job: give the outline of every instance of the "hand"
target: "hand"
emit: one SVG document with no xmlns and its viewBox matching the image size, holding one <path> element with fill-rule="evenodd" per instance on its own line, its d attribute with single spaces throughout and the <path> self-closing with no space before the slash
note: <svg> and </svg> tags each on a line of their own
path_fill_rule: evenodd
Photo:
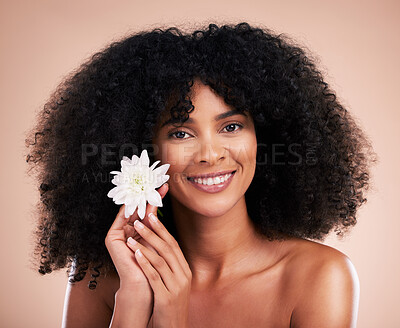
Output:
<svg viewBox="0 0 400 328">
<path fill-rule="evenodd" d="M 105 239 L 105 243 L 120 278 L 120 288 L 134 286 L 136 287 L 141 286 L 148 290 L 147 296 L 152 297 L 152 291 L 147 281 L 147 279 L 132 253 L 131 249 L 125 244 L 129 236 L 141 242 L 154 252 L 156 251 L 142 239 L 141 235 L 137 233 L 133 226 L 133 222 L 140 218 L 139 217 L 136 210 L 129 218 L 125 218 L 125 205 L 122 205 L 116 217 L 114 222 L 109 230 Z M 142 222 L 146 225 L 150 227 L 147 214 L 157 212 L 157 207 L 149 204 L 147 204 L 146 211 L 146 215 Z M 157 190 L 162 198 L 164 197 L 168 190 L 168 184 L 164 184 Z"/>
<path fill-rule="evenodd" d="M 158 254 L 155 253 L 145 246 L 143 242 L 137 242 L 133 244 L 129 241 L 128 245 L 135 253 L 136 259 L 148 280 L 154 294 L 154 304 L 152 316 L 149 322 L 149 326 L 153 328 L 172 327 L 187 327 L 188 309 L 192 277 L 192 273 L 188 264 L 177 242 L 164 226 L 153 213 L 150 217 L 149 221 L 152 229 L 144 225 L 141 225 L 139 219 L 135 221 L 134 226 L 136 230 L 146 242 L 154 248 Z"/>
</svg>

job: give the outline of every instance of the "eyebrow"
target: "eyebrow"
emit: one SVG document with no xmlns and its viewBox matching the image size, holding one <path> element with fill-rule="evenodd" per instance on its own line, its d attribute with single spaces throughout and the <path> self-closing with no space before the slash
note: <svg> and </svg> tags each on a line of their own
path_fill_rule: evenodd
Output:
<svg viewBox="0 0 400 328">
<path fill-rule="evenodd" d="M 246 113 L 242 111 L 236 110 L 238 109 L 235 109 L 228 111 L 218 115 L 214 117 L 214 121 L 218 121 L 231 116 L 237 115 L 241 115 L 247 117 Z M 173 124 L 172 119 L 169 119 L 161 125 L 161 128 L 167 125 L 172 124 Z M 188 123 L 193 123 L 194 121 L 190 116 L 186 121 L 181 124 Z"/>
</svg>

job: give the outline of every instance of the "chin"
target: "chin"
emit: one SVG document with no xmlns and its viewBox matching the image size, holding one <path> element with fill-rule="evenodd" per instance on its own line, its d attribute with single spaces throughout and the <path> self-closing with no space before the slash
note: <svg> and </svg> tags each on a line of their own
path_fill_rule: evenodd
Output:
<svg viewBox="0 0 400 328">
<path fill-rule="evenodd" d="M 223 216 L 225 214 L 231 209 L 226 207 L 224 208 L 217 209 L 213 208 L 203 208 L 191 209 L 195 212 L 205 217 L 210 217 L 210 218 Z"/>
<path fill-rule="evenodd" d="M 193 199 L 189 199 L 182 204 L 188 204 L 187 208 L 192 211 L 206 217 L 219 217 L 224 215 L 228 212 L 232 210 L 232 209 L 241 197 L 239 195 L 237 201 L 233 201 L 234 197 L 230 196 L 217 199 L 212 200 L 210 199 L 204 200 L 206 199 L 198 199 L 197 201 L 193 201 Z M 186 202 L 189 201 L 190 203 Z"/>
</svg>

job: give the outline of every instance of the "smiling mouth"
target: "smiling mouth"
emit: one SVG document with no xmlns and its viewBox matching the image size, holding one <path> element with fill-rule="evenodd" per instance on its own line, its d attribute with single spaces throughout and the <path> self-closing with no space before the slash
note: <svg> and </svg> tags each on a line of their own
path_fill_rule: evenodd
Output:
<svg viewBox="0 0 400 328">
<path fill-rule="evenodd" d="M 237 170 L 221 175 L 212 177 L 200 178 L 187 177 L 188 180 L 197 184 L 202 185 L 209 186 L 216 185 L 220 185 L 227 181 L 236 171 Z"/>
</svg>

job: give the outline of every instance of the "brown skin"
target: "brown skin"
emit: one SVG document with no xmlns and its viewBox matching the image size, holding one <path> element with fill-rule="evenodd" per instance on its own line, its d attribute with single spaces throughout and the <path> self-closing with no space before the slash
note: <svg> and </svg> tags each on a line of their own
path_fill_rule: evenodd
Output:
<svg viewBox="0 0 400 328">
<path fill-rule="evenodd" d="M 149 326 L 160 327 L 218 327 L 315 327 L 340 328 L 356 326 L 359 292 L 359 284 L 356 271 L 347 256 L 331 247 L 307 240 L 288 238 L 283 241 L 269 241 L 257 233 L 248 215 L 244 195 L 253 178 L 256 162 L 256 141 L 253 121 L 250 116 L 235 115 L 215 122 L 214 117 L 231 110 L 210 88 L 196 81 L 193 88 L 192 102 L 196 109 L 189 115 L 193 121 L 178 128 L 168 125 L 160 128 L 153 141 L 161 150 L 156 156 L 163 163 L 170 163 L 168 184 L 178 235 L 178 250 L 174 240 L 161 225 L 157 228 L 147 220 L 141 241 L 134 247 L 129 245 L 124 251 L 140 248 L 151 263 L 164 256 L 173 274 L 165 280 L 166 284 L 176 281 L 172 288 L 178 296 L 171 298 L 171 307 L 166 311 L 167 307 L 161 302 L 164 285 L 149 282 L 144 288 L 135 287 L 135 279 L 128 275 L 103 277 L 99 282 L 96 301 L 99 305 L 92 312 L 102 313 L 96 324 L 94 315 L 87 315 L 86 327 L 107 327 L 117 309 L 128 308 L 132 310 L 140 304 L 149 309 L 149 285 L 154 292 L 153 312 Z M 195 189 L 187 180 L 186 176 L 220 171 L 237 170 L 229 187 L 222 192 L 211 194 Z M 82 282 L 81 287 L 70 288 L 70 310 L 65 310 L 65 317 L 73 316 L 75 307 L 90 291 L 84 291 L 88 282 Z M 168 253 L 156 255 L 155 250 L 162 241 L 169 245 Z M 144 282 L 137 268 L 142 267 L 146 277 L 150 277 L 149 270 L 140 265 L 135 267 L 137 281 Z M 123 263 L 122 255 L 113 256 L 114 263 Z M 148 316 L 148 310 L 131 315 Z M 76 327 L 71 319 L 64 327 Z M 174 264 L 166 255 L 174 253 Z M 140 260 L 134 255 L 129 261 Z M 164 195 L 165 189 L 160 188 L 160 194 Z M 243 128 L 232 125 L 239 122 Z M 156 208 L 147 208 L 155 214 Z M 174 132 L 173 138 L 167 136 Z M 138 327 L 143 325 L 136 321 Z M 121 324 L 114 327 L 125 327 Z"/>
</svg>

